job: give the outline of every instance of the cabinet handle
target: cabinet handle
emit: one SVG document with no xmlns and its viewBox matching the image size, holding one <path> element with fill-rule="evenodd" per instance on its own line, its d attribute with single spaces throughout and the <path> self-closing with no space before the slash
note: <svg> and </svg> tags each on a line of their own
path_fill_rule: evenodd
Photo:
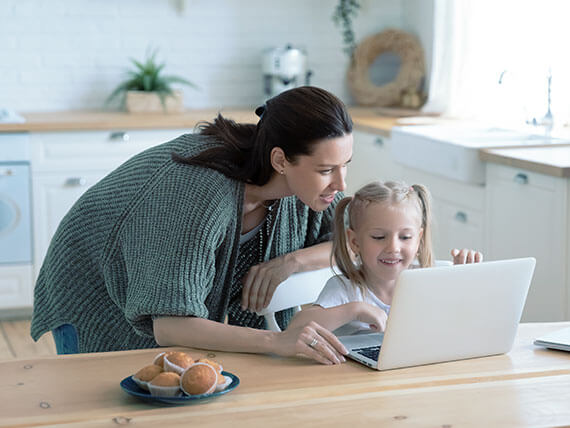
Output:
<svg viewBox="0 0 570 428">
<path fill-rule="evenodd" d="M 516 183 L 524 185 L 524 184 L 528 184 L 528 177 L 526 174 L 522 173 L 519 173 L 515 175 L 514 180 Z"/>
<path fill-rule="evenodd" d="M 122 142 L 120 141 L 125 142 L 129 141 L 130 137 L 128 133 L 123 131 L 119 131 L 117 132 L 112 132 L 109 137 L 109 140 L 111 141 Z"/>
<path fill-rule="evenodd" d="M 9 177 L 14 175 L 14 171 L 12 169 L 6 168 L 7 169 L 0 170 L 0 176 L 2 176 Z"/>
<path fill-rule="evenodd" d="M 381 147 L 384 146 L 384 140 L 382 138 L 378 137 L 374 139 L 374 144 Z"/>
<path fill-rule="evenodd" d="M 70 187 L 80 187 L 86 185 L 86 179 L 82 177 L 69 177 L 71 178 L 67 178 L 65 182 L 65 186 Z"/>
<path fill-rule="evenodd" d="M 458 211 L 455 215 L 455 220 L 462 223 L 467 223 L 467 218 L 468 220 L 467 214 L 464 212 Z"/>
</svg>

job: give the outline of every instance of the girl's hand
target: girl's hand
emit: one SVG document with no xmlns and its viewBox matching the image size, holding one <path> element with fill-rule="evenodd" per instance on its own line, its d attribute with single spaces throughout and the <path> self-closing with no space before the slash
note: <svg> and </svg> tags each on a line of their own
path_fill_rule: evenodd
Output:
<svg viewBox="0 0 570 428">
<path fill-rule="evenodd" d="M 455 248 L 451 252 L 453 259 L 453 264 L 461 264 L 474 263 L 478 263 L 483 261 L 483 257 L 482 253 L 474 250 L 465 248 L 460 250 Z"/>
<path fill-rule="evenodd" d="M 242 310 L 249 310 L 257 312 L 268 306 L 277 286 L 295 272 L 296 266 L 292 258 L 287 254 L 273 259 L 258 265 L 252 266 L 243 280 L 243 286 L 241 302 Z"/>
<path fill-rule="evenodd" d="M 346 361 L 344 355 L 348 354 L 347 350 L 333 333 L 314 321 L 310 321 L 305 326 L 290 328 L 277 334 L 277 342 L 275 346 L 277 355 L 288 356 L 303 355 L 323 364 L 329 365 L 342 363 Z"/>
<path fill-rule="evenodd" d="M 388 316 L 385 311 L 378 307 L 364 302 L 359 302 L 358 314 L 356 319 L 359 321 L 370 325 L 370 328 L 376 331 L 381 332 L 385 331 L 387 319 Z"/>
</svg>

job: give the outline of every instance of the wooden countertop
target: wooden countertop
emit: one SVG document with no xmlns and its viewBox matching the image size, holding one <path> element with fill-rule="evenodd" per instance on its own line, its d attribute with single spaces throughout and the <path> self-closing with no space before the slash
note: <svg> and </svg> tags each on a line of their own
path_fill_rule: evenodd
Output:
<svg viewBox="0 0 570 428">
<path fill-rule="evenodd" d="M 83 111 L 28 113 L 21 114 L 27 119 L 25 123 L 0 123 L 0 132 L 19 132 L 32 131 L 36 132 L 57 131 L 141 129 L 193 128 L 199 121 L 211 120 L 220 112 L 226 116 L 240 122 L 255 123 L 258 119 L 251 108 L 228 108 L 219 110 L 211 109 L 190 110 L 179 114 L 132 114 L 121 112 Z M 481 149 L 480 154 L 481 160 L 517 167 L 557 177 L 570 177 L 570 145 L 551 145 L 553 146 Z M 398 117 L 382 116 L 372 108 L 350 107 L 355 129 L 389 138 L 392 128 L 398 124 Z"/>
<path fill-rule="evenodd" d="M 83 111 L 50 112 L 40 113 L 23 113 L 22 115 L 27 121 L 23 123 L 0 123 L 0 132 L 12 132 L 33 131 L 37 132 L 56 131 L 143 129 L 188 128 L 193 128 L 197 122 L 204 120 L 212 120 L 219 111 L 237 121 L 252 123 L 257 122 L 257 117 L 252 110 L 240 109 L 216 109 L 191 110 L 178 114 L 160 114 L 150 113 L 132 114 L 121 112 Z"/>
<path fill-rule="evenodd" d="M 142 402 L 122 391 L 118 383 L 152 360 L 158 350 L 144 350 L 50 357 L 0 362 L 0 400 L 2 407 L 0 426 L 113 426 L 124 424 L 146 427 L 157 426 L 179 427 L 196 426 L 214 427 L 225 426 L 344 426 L 365 420 L 379 426 L 558 426 L 570 424 L 570 353 L 542 349 L 531 345 L 535 337 L 570 325 L 566 323 L 521 324 L 513 349 L 509 354 L 381 372 L 375 371 L 350 361 L 339 366 L 324 366 L 302 359 L 219 352 L 212 357 L 222 362 L 224 369 L 237 375 L 242 383 L 234 390 L 212 400 L 183 406 L 155 405 Z M 196 357 L 204 356 L 206 351 L 187 350 Z"/>
<path fill-rule="evenodd" d="M 189 110 L 179 114 L 131 114 L 122 112 L 80 111 L 33 113 L 23 113 L 22 115 L 27 121 L 23 123 L 0 123 L 0 132 L 18 132 L 33 131 L 37 132 L 54 131 L 87 130 L 151 129 L 164 128 L 193 128 L 197 122 L 205 120 L 210 121 L 220 112 L 226 116 L 240 122 L 251 123 L 256 123 L 258 118 L 254 113 L 253 108 L 228 108 L 219 110 L 211 109 Z M 355 107 L 349 109 L 353 118 L 356 129 L 385 136 L 389 136 L 391 128 L 396 125 L 397 117 L 382 117 L 370 109 Z"/>
<path fill-rule="evenodd" d="M 570 145 L 552 145 L 550 146 L 520 147 L 516 148 L 492 148 L 480 150 L 479 155 L 481 160 L 505 165 L 532 171 L 552 176 L 568 178 L 570 175 Z"/>
</svg>

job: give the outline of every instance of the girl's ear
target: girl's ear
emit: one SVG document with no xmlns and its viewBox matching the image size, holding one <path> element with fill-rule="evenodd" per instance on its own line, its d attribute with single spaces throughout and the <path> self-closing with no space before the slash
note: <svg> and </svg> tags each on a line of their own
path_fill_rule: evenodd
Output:
<svg viewBox="0 0 570 428">
<path fill-rule="evenodd" d="M 273 167 L 279 174 L 283 174 L 284 172 L 287 161 L 285 154 L 280 147 L 274 147 L 271 151 L 270 156 L 270 160 Z"/>
<path fill-rule="evenodd" d="M 353 229 L 349 228 L 346 229 L 348 243 L 351 249 L 355 254 L 359 254 L 360 252 L 356 233 Z"/>
</svg>

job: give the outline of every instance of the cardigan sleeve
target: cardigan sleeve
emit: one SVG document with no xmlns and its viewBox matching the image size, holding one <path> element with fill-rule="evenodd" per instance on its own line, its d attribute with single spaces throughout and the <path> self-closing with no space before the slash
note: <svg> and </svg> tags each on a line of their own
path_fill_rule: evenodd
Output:
<svg viewBox="0 0 570 428">
<path fill-rule="evenodd" d="M 192 316 L 207 318 L 210 313 L 205 303 L 215 281 L 217 269 L 228 269 L 228 263 L 221 248 L 231 248 L 234 233 L 228 233 L 234 213 L 223 192 L 215 192 L 215 185 L 203 190 L 195 186 L 188 190 L 174 191 L 168 188 L 168 182 L 160 185 L 146 196 L 126 219 L 118 238 L 118 245 L 112 266 L 119 277 L 106 280 L 111 296 L 124 312 L 126 320 L 140 335 L 153 336 L 152 319 L 157 316 Z M 106 269 L 113 276 L 112 269 Z"/>
</svg>

